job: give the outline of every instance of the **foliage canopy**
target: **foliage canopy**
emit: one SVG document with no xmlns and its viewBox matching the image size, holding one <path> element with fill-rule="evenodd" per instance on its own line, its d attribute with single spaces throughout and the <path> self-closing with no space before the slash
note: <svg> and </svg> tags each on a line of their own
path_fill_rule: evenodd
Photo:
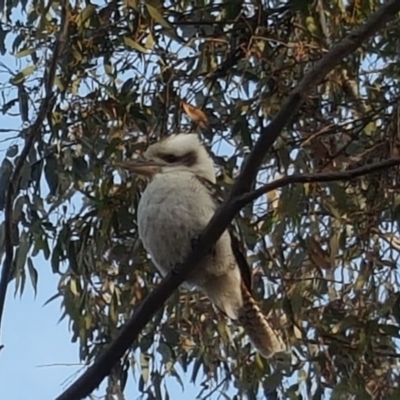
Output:
<svg viewBox="0 0 400 400">
<path fill-rule="evenodd" d="M 2 112 L 18 121 L 19 131 L 10 144 L 0 170 L 0 209 L 4 210 L 10 178 L 21 156 L 22 146 L 43 102 L 47 101 L 36 140 L 23 162 L 12 215 L 12 241 L 15 251 L 11 277 L 22 294 L 27 276 L 36 290 L 39 275 L 34 265 L 35 255 L 42 253 L 60 279 L 54 299 L 62 299 L 63 317 L 71 320 L 71 340 L 79 345 L 81 360 L 91 363 L 116 334 L 137 305 L 160 280 L 137 239 L 135 211 L 144 182 L 110 168 L 110 161 L 122 161 L 142 151 L 150 141 L 172 132 L 198 131 L 213 149 L 219 173 L 218 184 L 227 191 L 265 122 L 274 116 L 292 88 L 326 51 L 374 12 L 382 3 L 376 0 L 215 1 L 211 0 L 152 1 L 68 2 L 26 2 L 0 2 L 4 17 L 0 25 L 0 52 L 12 54 L 18 65 L 2 63 Z M 194 293 L 179 290 L 147 326 L 109 378 L 107 396 L 121 395 L 131 368 L 138 378 L 138 391 L 147 399 L 169 398 L 164 381 L 172 376 L 184 387 L 184 374 L 199 385 L 200 398 L 274 396 L 297 400 L 300 393 L 307 398 L 397 398 L 400 307 L 398 264 L 400 203 L 398 170 L 391 168 L 350 181 L 289 185 L 275 190 L 243 209 L 238 217 L 254 274 L 257 297 L 281 326 L 294 352 L 290 370 L 274 369 L 254 352 L 241 331 L 212 309 L 207 300 Z M 258 175 L 258 185 L 289 174 L 347 170 L 399 156 L 399 48 L 400 26 L 398 17 L 331 72 L 313 93 L 273 146 Z M 55 52 L 60 30 L 65 32 L 62 52 Z M 5 222 L 0 229 L 0 250 L 4 254 Z M 47 81 L 54 61 L 55 77 Z M 51 97 L 48 85 L 55 88 Z M 0 131 L 13 134 L 7 127 Z M 63 19 L 61 6 L 67 10 Z"/>
</svg>

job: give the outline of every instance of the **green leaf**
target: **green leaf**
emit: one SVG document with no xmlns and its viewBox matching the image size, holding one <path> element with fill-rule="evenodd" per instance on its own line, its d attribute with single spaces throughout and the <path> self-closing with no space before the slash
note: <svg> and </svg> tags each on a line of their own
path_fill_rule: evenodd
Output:
<svg viewBox="0 0 400 400">
<path fill-rule="evenodd" d="M 84 9 L 83 9 L 76 20 L 76 22 L 79 27 L 82 25 L 92 17 L 96 12 L 96 6 L 92 4 L 90 4 Z"/>
<path fill-rule="evenodd" d="M 78 254 L 80 242 L 70 240 L 68 243 L 68 250 L 67 254 L 69 263 L 69 266 L 73 272 L 79 273 L 81 265 L 79 264 L 78 259 Z"/>
<path fill-rule="evenodd" d="M 47 300 L 46 301 L 43 305 L 44 306 L 48 305 L 49 303 L 53 301 L 59 297 L 63 296 L 62 295 L 61 293 L 56 293 Z"/>
<path fill-rule="evenodd" d="M 29 250 L 30 249 L 31 243 L 29 235 L 27 232 L 23 232 L 20 238 L 20 242 L 16 253 L 16 271 L 22 271 L 24 268 Z"/>
<path fill-rule="evenodd" d="M 174 30 L 173 26 L 168 22 L 167 22 L 159 11 L 154 7 L 149 4 L 146 4 L 146 7 L 151 17 L 158 23 L 165 28 L 169 29 Z"/>
<path fill-rule="evenodd" d="M 161 354 L 162 358 L 162 362 L 164 365 L 172 360 L 173 353 L 169 345 L 165 343 L 160 343 L 157 349 L 157 351 Z"/>
<path fill-rule="evenodd" d="M 13 170 L 13 165 L 8 159 L 4 159 L 1 166 L 0 171 L 0 210 L 4 210 L 5 205 L 6 193 L 7 192 L 10 180 Z"/>
<path fill-rule="evenodd" d="M 59 273 L 60 271 L 60 255 L 62 255 L 62 251 L 58 241 L 57 243 L 53 250 L 51 257 L 51 262 L 52 272 L 55 273 Z"/>
<path fill-rule="evenodd" d="M 150 360 L 150 356 L 146 354 L 142 353 L 141 352 L 140 356 L 141 376 L 143 380 L 144 384 L 148 382 L 150 371 L 149 373 Z"/>
<path fill-rule="evenodd" d="M 56 158 L 54 157 L 49 157 L 46 162 L 44 169 L 45 177 L 50 191 L 50 195 L 54 195 L 56 193 L 59 183 L 59 176 L 57 172 L 58 163 Z"/>
<path fill-rule="evenodd" d="M 242 10 L 242 0 L 231 0 L 222 3 L 223 7 L 223 11 L 221 15 L 222 18 L 228 20 L 232 20 L 236 19 L 241 12 Z"/>
<path fill-rule="evenodd" d="M 5 41 L 8 31 L 2 29 L 2 23 L 0 20 L 0 54 L 3 55 L 5 54 L 7 50 L 6 51 Z M 4 9 L 3 8 L 0 4 L 0 10 Z M 1 5 L 1 1 L 0 3 Z"/>
<path fill-rule="evenodd" d="M 132 8 L 136 10 L 138 10 L 138 4 L 140 0 L 126 0 L 126 4 L 128 8 Z"/>
<path fill-rule="evenodd" d="M 361 271 L 360 271 L 354 284 L 354 290 L 357 291 L 362 290 L 365 286 L 365 285 L 369 280 L 371 276 L 372 270 L 368 267 L 367 263 L 361 263 Z"/>
<path fill-rule="evenodd" d="M 145 48 L 151 50 L 154 48 L 155 43 L 153 35 L 150 33 L 147 37 L 145 43 Z"/>
<path fill-rule="evenodd" d="M 18 153 L 18 145 L 13 145 L 11 146 L 7 149 L 6 156 L 11 158 L 15 157 Z"/>
<path fill-rule="evenodd" d="M 80 296 L 79 295 L 77 281 L 75 278 L 71 278 L 69 284 L 70 290 L 72 294 L 76 297 Z"/>
<path fill-rule="evenodd" d="M 124 43 L 125 45 L 134 49 L 140 52 L 144 53 L 148 53 L 148 52 L 145 47 L 144 47 L 135 41 L 130 38 L 126 36 L 124 36 Z"/>
<path fill-rule="evenodd" d="M 61 92 L 65 92 L 66 87 L 64 83 L 60 78 L 61 77 L 55 76 L 54 80 L 54 84 Z M 53 115 L 54 117 L 54 112 Z"/>
<path fill-rule="evenodd" d="M 24 40 L 24 36 L 22 33 L 17 35 L 16 36 L 13 42 L 12 47 L 12 52 L 16 52 L 23 41 Z"/>
<path fill-rule="evenodd" d="M 21 220 L 23 207 L 27 204 L 29 203 L 29 198 L 26 196 L 19 196 L 15 202 L 14 205 L 13 215 L 14 219 L 15 222 L 19 222 Z"/>
<path fill-rule="evenodd" d="M 385 324 L 387 325 L 380 324 L 378 327 L 379 333 L 397 338 L 400 338 L 399 326 L 398 328 L 397 326 L 390 324 Z"/>
<path fill-rule="evenodd" d="M 4 238 L 5 240 L 5 225 L 4 220 L 0 225 L 0 259 L 1 259 L 4 253 L 5 247 Z"/>
<path fill-rule="evenodd" d="M 29 119 L 29 105 L 28 100 L 29 102 L 29 96 L 26 90 L 24 85 L 20 84 L 18 86 L 18 92 L 19 108 L 22 119 L 23 122 L 27 122 Z"/>
<path fill-rule="evenodd" d="M 111 63 L 107 62 L 105 62 L 104 65 L 104 69 L 107 75 L 108 75 L 112 77 L 113 75 L 113 67 Z"/>
<path fill-rule="evenodd" d="M 18 58 L 22 58 L 30 55 L 35 52 L 36 49 L 34 48 L 27 48 L 29 49 L 24 49 L 14 54 L 15 57 Z"/>
<path fill-rule="evenodd" d="M 24 82 L 26 79 L 28 77 L 33 73 L 36 67 L 37 66 L 32 65 L 25 68 L 19 72 L 12 78 L 10 79 L 10 83 L 16 85 L 18 85 Z"/>
<path fill-rule="evenodd" d="M 204 358 L 202 354 L 200 354 L 196 360 L 195 360 L 191 377 L 191 382 L 194 383 L 196 382 L 196 379 L 200 368 L 204 361 Z"/>
<path fill-rule="evenodd" d="M 134 87 L 135 83 L 134 79 L 132 78 L 130 78 L 125 81 L 120 90 L 120 93 L 126 95 L 130 93 Z"/>
<path fill-rule="evenodd" d="M 332 333 L 334 334 L 338 334 L 339 332 L 343 332 L 350 328 L 358 327 L 362 327 L 362 323 L 358 320 L 353 317 L 355 316 L 347 316 L 344 318 L 332 327 Z"/>
<path fill-rule="evenodd" d="M 319 32 L 319 30 L 315 20 L 312 16 L 308 16 L 306 19 L 306 24 L 307 28 L 312 35 L 318 36 Z"/>
<path fill-rule="evenodd" d="M 20 190 L 27 190 L 31 182 L 31 168 L 29 162 L 24 162 L 23 165 L 21 172 L 20 184 L 19 186 Z M 16 160 L 18 159 L 17 157 Z"/>
<path fill-rule="evenodd" d="M 180 340 L 180 335 L 178 331 L 167 326 L 165 326 L 162 330 L 162 334 L 164 337 L 167 343 L 171 346 L 175 346 L 179 344 Z"/>
<path fill-rule="evenodd" d="M 19 292 L 20 296 L 22 296 L 25 286 L 26 280 L 26 276 L 25 269 L 23 269 L 19 271 L 19 272 L 16 276 L 16 283 L 14 295 L 15 297 L 17 294 L 19 288 Z"/>
<path fill-rule="evenodd" d="M 237 118 L 235 125 L 233 127 L 233 137 L 240 136 L 242 141 L 243 145 L 247 146 L 252 149 L 252 140 L 251 135 L 248 124 L 247 118 L 246 118 L 242 116 L 238 115 Z"/>
<path fill-rule="evenodd" d="M 392 314 L 398 324 L 400 324 L 400 292 L 398 292 L 394 294 L 395 298 L 395 300 L 392 307 Z M 1 240 L 0 242 L 1 244 Z"/>
<path fill-rule="evenodd" d="M 389 398 L 386 400 L 398 400 L 400 397 L 400 388 L 396 388 L 391 394 Z"/>
<path fill-rule="evenodd" d="M 42 249 L 43 255 L 46 260 L 48 260 L 50 256 L 50 251 L 47 239 L 46 237 L 41 237 L 42 243 L 43 243 L 41 249 Z"/>
<path fill-rule="evenodd" d="M 85 179 L 89 171 L 87 162 L 86 161 L 83 157 L 74 157 L 72 160 L 72 170 L 74 174 L 76 174 L 77 177 L 81 179 Z"/>
<path fill-rule="evenodd" d="M 28 270 L 32 285 L 34 290 L 35 296 L 37 295 L 37 289 L 38 277 L 38 273 L 34 266 L 31 258 L 29 256 L 27 266 L 28 264 Z"/>
</svg>

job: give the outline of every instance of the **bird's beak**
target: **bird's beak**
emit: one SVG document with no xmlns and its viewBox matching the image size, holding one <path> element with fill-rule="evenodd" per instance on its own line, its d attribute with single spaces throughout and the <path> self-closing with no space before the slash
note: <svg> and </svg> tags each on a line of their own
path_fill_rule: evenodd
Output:
<svg viewBox="0 0 400 400">
<path fill-rule="evenodd" d="M 142 158 L 133 161 L 119 162 L 114 162 L 113 165 L 120 168 L 125 169 L 138 175 L 147 177 L 151 177 L 160 172 L 162 167 L 165 165 L 161 162 L 159 162 Z"/>
</svg>

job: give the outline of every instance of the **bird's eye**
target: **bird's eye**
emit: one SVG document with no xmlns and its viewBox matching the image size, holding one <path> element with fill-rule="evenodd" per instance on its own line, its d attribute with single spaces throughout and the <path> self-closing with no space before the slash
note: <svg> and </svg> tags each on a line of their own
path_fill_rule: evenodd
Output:
<svg viewBox="0 0 400 400">
<path fill-rule="evenodd" d="M 167 155 L 165 155 L 162 157 L 165 162 L 170 163 L 174 163 L 178 161 L 178 157 L 174 156 L 176 155 L 169 154 Z"/>
</svg>

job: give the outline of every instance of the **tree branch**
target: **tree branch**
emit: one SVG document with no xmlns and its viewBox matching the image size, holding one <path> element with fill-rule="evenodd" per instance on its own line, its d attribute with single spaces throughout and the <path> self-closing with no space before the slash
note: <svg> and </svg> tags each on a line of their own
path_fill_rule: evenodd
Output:
<svg viewBox="0 0 400 400">
<path fill-rule="evenodd" d="M 265 156 L 287 123 L 295 114 L 303 102 L 307 93 L 320 82 L 327 73 L 339 64 L 341 60 L 352 52 L 379 29 L 396 16 L 400 8 L 400 0 L 390 0 L 383 6 L 360 28 L 351 34 L 325 55 L 294 89 L 276 116 L 267 127 L 263 128 L 260 136 L 253 150 L 249 156 L 241 173 L 234 185 L 228 200 L 220 207 L 204 231 L 195 247 L 188 256 L 178 272 L 171 272 L 146 298 L 139 306 L 133 315 L 114 340 L 97 359 L 92 366 L 55 400 L 75 400 L 84 398 L 92 392 L 110 372 L 113 367 L 123 355 L 155 313 L 162 307 L 164 303 L 207 254 L 239 210 L 240 206 L 236 198 L 243 195 L 250 190 Z"/>
<path fill-rule="evenodd" d="M 14 202 L 18 194 L 18 188 L 21 175 L 22 169 L 33 146 L 40 134 L 42 126 L 47 114 L 51 109 L 54 102 L 54 97 L 53 86 L 56 70 L 58 60 L 63 51 L 67 40 L 68 22 L 66 5 L 64 4 L 62 8 L 61 28 L 55 45 L 52 59 L 48 70 L 45 70 L 43 79 L 45 90 L 45 97 L 42 102 L 35 120 L 31 126 L 27 129 L 25 136 L 25 143 L 10 179 L 6 195 L 5 208 L 5 257 L 1 273 L 0 284 L 0 329 L 1 327 L 2 319 L 7 291 L 14 255 L 14 247 L 12 242 L 13 220 L 13 208 Z"/>
<path fill-rule="evenodd" d="M 332 172 L 309 174 L 295 174 L 278 179 L 255 190 L 244 194 L 238 197 L 233 200 L 240 209 L 265 194 L 271 191 L 291 184 L 302 183 L 315 183 L 339 181 L 349 181 L 361 176 L 362 176 L 400 165 L 400 157 L 396 157 L 380 162 L 349 170 L 337 172 Z"/>
</svg>

